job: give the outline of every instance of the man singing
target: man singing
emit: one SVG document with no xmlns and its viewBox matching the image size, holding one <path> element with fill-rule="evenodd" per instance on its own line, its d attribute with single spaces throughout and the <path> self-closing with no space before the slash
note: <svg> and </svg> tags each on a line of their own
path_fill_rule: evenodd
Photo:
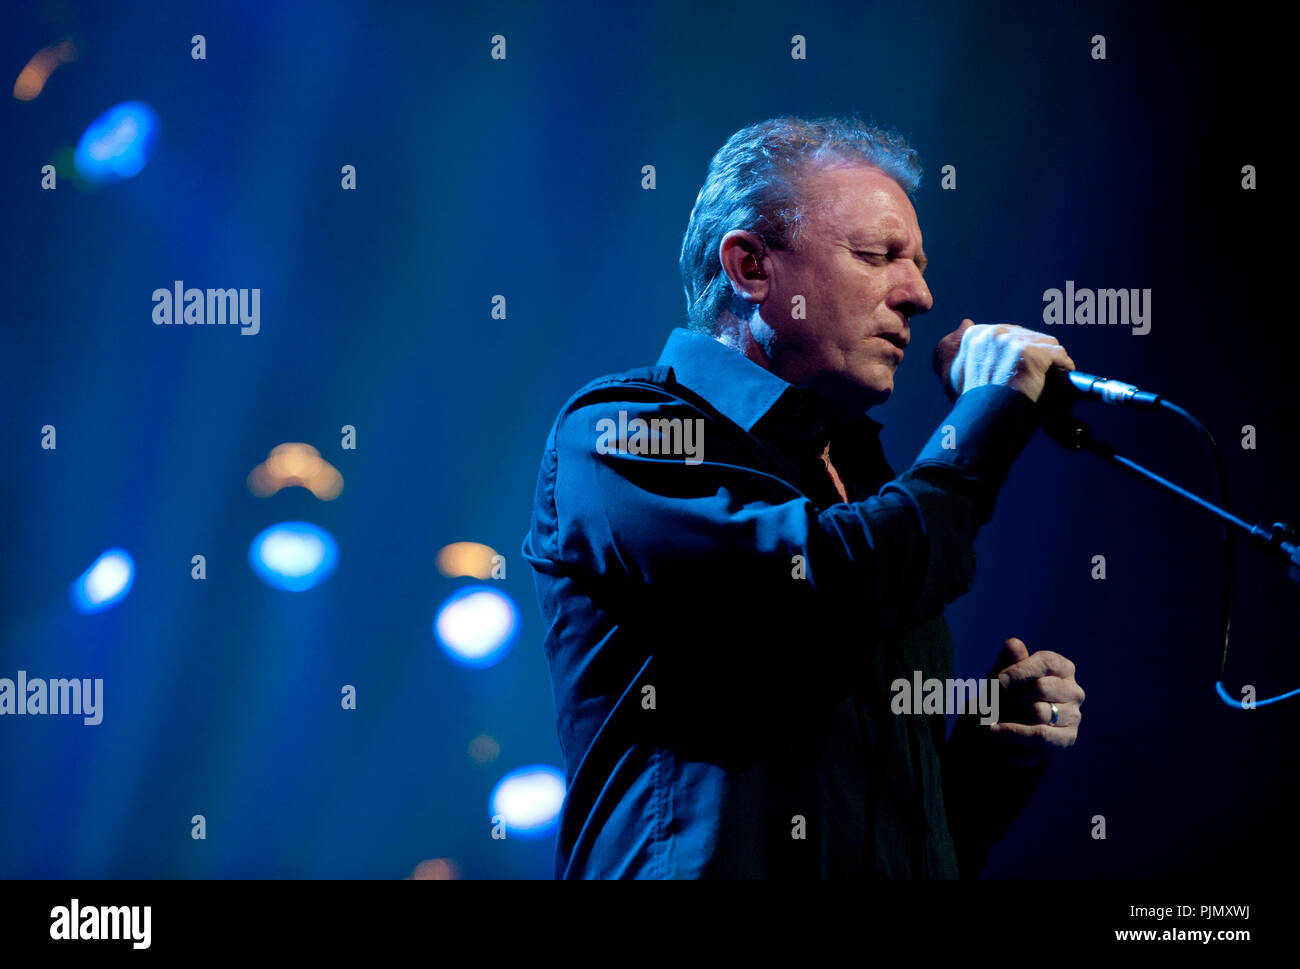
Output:
<svg viewBox="0 0 1300 969">
<path fill-rule="evenodd" d="M 1040 420 L 1038 402 L 1050 367 L 1075 368 L 1058 340 L 1017 326 L 963 324 L 939 343 L 933 361 L 954 407 L 911 467 L 897 476 L 884 460 L 876 423 L 864 412 L 889 398 L 917 316 L 932 308 L 920 227 L 910 199 L 921 181 L 916 153 L 900 138 L 852 119 L 778 118 L 737 131 L 714 156 L 687 226 L 680 257 L 690 328 L 673 330 L 657 365 L 595 380 L 563 406 L 546 442 L 524 554 L 534 569 L 568 787 L 557 844 L 557 876 L 567 878 L 974 878 L 1042 775 L 1050 751 L 1075 743 L 1084 696 L 1068 659 L 1008 638 L 992 671 L 1000 683 L 999 722 L 990 725 L 967 713 L 947 739 L 944 712 L 899 709 L 891 683 L 953 677 L 953 644 L 941 611 L 973 583 L 975 534 L 992 516 L 997 492 Z"/>
</svg>

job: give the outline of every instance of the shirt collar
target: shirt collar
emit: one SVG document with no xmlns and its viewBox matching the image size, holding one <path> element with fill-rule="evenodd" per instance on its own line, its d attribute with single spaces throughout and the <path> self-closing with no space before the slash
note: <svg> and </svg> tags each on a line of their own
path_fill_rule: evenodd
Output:
<svg viewBox="0 0 1300 969">
<path fill-rule="evenodd" d="M 815 389 L 791 384 L 755 363 L 738 351 L 705 334 L 677 328 L 672 331 L 657 364 L 671 368 L 677 382 L 703 397 L 725 416 L 749 432 L 765 417 L 764 428 L 809 445 L 822 446 L 831 436 L 824 403 Z M 857 433 L 877 434 L 883 426 L 864 414 L 843 427 L 850 427 Z"/>
<path fill-rule="evenodd" d="M 763 417 L 792 385 L 750 360 L 738 351 L 705 334 L 676 327 L 670 335 L 657 364 L 671 368 L 678 383 L 699 394 L 725 416 L 748 431 Z"/>
</svg>

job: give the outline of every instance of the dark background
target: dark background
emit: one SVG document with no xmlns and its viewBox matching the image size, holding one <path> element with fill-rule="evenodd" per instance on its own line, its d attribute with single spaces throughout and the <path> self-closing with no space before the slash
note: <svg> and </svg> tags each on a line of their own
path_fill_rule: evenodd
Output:
<svg viewBox="0 0 1300 969">
<path fill-rule="evenodd" d="M 875 411 L 892 464 L 902 471 L 947 411 L 925 349 L 965 317 L 1041 328 L 1042 292 L 1051 287 L 1152 288 L 1152 329 L 1140 338 L 1123 326 L 1054 329 L 1079 366 L 1158 390 L 1203 418 L 1222 444 L 1238 511 L 1251 521 L 1300 520 L 1291 470 L 1298 441 L 1290 252 L 1269 230 L 1290 199 L 1281 151 L 1286 32 L 1258 6 L 1202 18 L 1172 5 L 662 3 L 628 6 L 479 3 L 456 9 L 300 2 L 128 5 L 48 2 L 6 6 L 0 49 L 10 82 L 37 49 L 75 35 L 81 51 L 34 100 L 3 105 L 2 355 L 4 568 L 0 675 L 105 677 L 105 722 L 92 730 L 71 716 L 0 719 L 0 875 L 12 877 L 406 877 L 422 858 L 452 858 L 466 878 L 549 877 L 553 840 L 491 839 L 487 796 L 508 769 L 560 762 L 531 574 L 519 554 L 546 431 L 567 394 L 598 374 L 654 362 L 670 329 L 686 319 L 677 260 L 685 224 L 712 153 L 740 126 L 772 116 L 855 113 L 901 130 L 921 152 L 927 178 L 916 199 L 937 306 L 913 325 L 914 346 L 890 402 Z M 979 543 L 977 586 L 950 610 L 961 675 L 984 675 L 1007 635 L 1069 655 L 1088 694 L 1079 744 L 1059 761 L 991 860 L 988 875 L 1056 878 L 1273 874 L 1300 860 L 1293 805 L 1297 699 L 1245 713 L 1215 697 L 1219 549 L 1215 524 L 1087 455 L 1070 455 L 1040 434 L 1019 462 Z M 431 564 L 438 548 L 457 539 L 485 542 L 507 556 L 506 590 L 524 614 L 520 638 L 501 664 L 476 672 L 449 664 L 429 632 L 436 607 L 467 580 L 443 578 Z M 1296 593 L 1279 569 L 1243 547 L 1226 688 L 1254 684 L 1262 698 L 1300 686 Z M 150 103 L 162 119 L 159 149 L 138 177 L 94 191 L 40 189 L 40 169 L 106 108 L 132 98 Z M 327 527 L 342 547 L 338 572 L 318 588 L 296 595 L 264 587 L 247 567 L 248 541 L 269 523 L 298 517 Z M 1161 471 L 1208 494 L 1211 468 L 1192 431 L 1164 415 L 1129 417 L 1088 409 L 1095 431 Z M 173 282 L 262 289 L 261 334 L 152 325 L 150 293 Z M 345 476 L 343 496 L 325 504 L 298 488 L 258 500 L 243 480 L 282 441 L 312 442 Z M 135 589 L 115 609 L 86 617 L 70 610 L 66 585 L 113 544 L 136 557 Z M 482 732 L 500 741 L 500 757 L 478 766 L 465 749 Z M 358 685 L 358 710 L 339 710 L 339 684 Z M 341 165 L 357 166 L 358 191 L 340 190 Z M 58 450 L 40 449 L 41 425 L 58 427 Z M 1259 168 L 1259 190 L 1242 191 L 1242 165 Z M 194 553 L 207 555 L 207 581 L 189 578 Z M 357 450 L 339 449 L 341 425 L 357 427 Z M 194 813 L 207 816 L 207 841 L 189 837 Z M 944 164 L 957 166 L 957 190 L 939 189 Z M 791 35 L 807 37 L 807 60 L 790 58 Z M 507 36 L 507 60 L 488 56 L 495 33 Z M 194 33 L 206 35 L 207 60 L 190 59 Z M 507 320 L 490 318 L 493 295 L 507 296 Z M 1089 578 L 1095 554 L 1106 555 L 1106 581 Z M 657 188 L 641 189 L 643 164 L 657 166 Z M 1106 36 L 1106 61 L 1091 59 L 1093 34 Z M 1257 449 L 1240 447 L 1244 424 L 1257 428 Z M 812 655 L 811 644 L 790 643 L 791 663 Z M 1106 816 L 1107 840 L 1090 837 L 1096 814 Z"/>
</svg>

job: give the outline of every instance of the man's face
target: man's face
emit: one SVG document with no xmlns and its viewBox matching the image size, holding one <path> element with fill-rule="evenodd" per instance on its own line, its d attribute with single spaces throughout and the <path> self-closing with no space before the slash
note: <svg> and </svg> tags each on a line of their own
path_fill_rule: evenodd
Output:
<svg viewBox="0 0 1300 969">
<path fill-rule="evenodd" d="M 789 382 L 817 387 L 847 409 L 859 412 L 890 397 L 895 374 L 910 336 L 909 317 L 928 311 L 934 303 L 922 275 L 926 260 L 916 213 L 902 188 L 882 171 L 861 164 L 841 164 L 810 169 L 802 182 L 804 200 L 824 200 L 808 207 L 799 251 L 768 250 L 770 290 L 760 307 L 762 342 L 773 370 Z M 805 320 L 793 313 L 796 296 L 803 296 Z"/>
</svg>

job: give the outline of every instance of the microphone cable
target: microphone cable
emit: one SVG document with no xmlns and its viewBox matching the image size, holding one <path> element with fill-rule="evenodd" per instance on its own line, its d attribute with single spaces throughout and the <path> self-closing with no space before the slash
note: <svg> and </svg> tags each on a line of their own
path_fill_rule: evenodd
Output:
<svg viewBox="0 0 1300 969">
<path fill-rule="evenodd" d="M 1223 539 L 1223 581 L 1219 630 L 1220 653 L 1215 685 L 1216 692 L 1226 705 L 1239 709 L 1251 709 L 1244 699 L 1234 699 L 1222 684 L 1228 655 L 1235 574 L 1235 558 L 1232 532 L 1225 521 L 1221 521 Z M 1162 397 L 1156 400 L 1157 406 L 1177 415 L 1191 424 L 1197 431 L 1210 454 L 1216 477 L 1220 507 L 1226 512 L 1232 513 L 1226 471 L 1221 452 L 1208 428 L 1189 411 Z M 1275 703 L 1299 695 L 1300 687 L 1275 696 L 1251 701 L 1254 707 Z M 1281 538 L 1280 526 L 1274 526 L 1274 538 Z M 1188 497 L 1200 501 L 1189 493 Z"/>
</svg>

